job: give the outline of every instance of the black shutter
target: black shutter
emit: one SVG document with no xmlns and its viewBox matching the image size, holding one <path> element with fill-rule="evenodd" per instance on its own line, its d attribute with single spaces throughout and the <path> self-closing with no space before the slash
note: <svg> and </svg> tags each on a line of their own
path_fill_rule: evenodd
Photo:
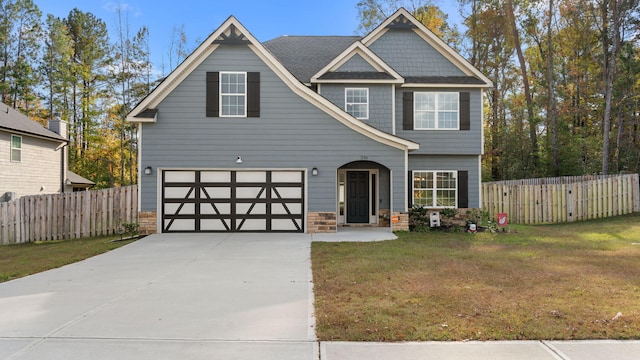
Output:
<svg viewBox="0 0 640 360">
<path fill-rule="evenodd" d="M 460 120 L 460 130 L 470 130 L 470 92 L 459 92 Z"/>
<path fill-rule="evenodd" d="M 407 189 L 408 195 L 407 193 L 408 199 L 408 207 L 410 210 L 413 206 L 413 176 L 412 171 L 408 171 L 408 177 L 407 175 L 408 181 L 408 191 Z"/>
<path fill-rule="evenodd" d="M 458 208 L 469 208 L 468 193 L 469 195 L 468 186 L 468 171 L 458 171 Z"/>
<path fill-rule="evenodd" d="M 403 130 L 414 130 L 414 104 L 413 106 L 414 99 L 413 92 L 403 92 Z"/>
<path fill-rule="evenodd" d="M 247 117 L 260 117 L 260 72 L 247 72 Z"/>
<path fill-rule="evenodd" d="M 206 79 L 206 117 L 219 117 L 219 72 L 207 72 Z"/>
</svg>

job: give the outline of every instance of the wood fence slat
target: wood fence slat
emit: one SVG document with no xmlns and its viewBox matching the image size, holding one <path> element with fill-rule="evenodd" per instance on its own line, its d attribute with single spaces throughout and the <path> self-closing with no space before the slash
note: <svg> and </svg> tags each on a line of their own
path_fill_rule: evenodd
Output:
<svg viewBox="0 0 640 360">
<path fill-rule="evenodd" d="M 635 174 L 602 176 L 598 175 L 515 180 L 483 183 L 481 191 L 483 200 L 481 205 L 494 219 L 499 212 L 508 212 L 510 222 L 527 224 L 531 223 L 576 221 L 600 218 L 626 214 L 640 211 L 640 174 Z"/>
</svg>

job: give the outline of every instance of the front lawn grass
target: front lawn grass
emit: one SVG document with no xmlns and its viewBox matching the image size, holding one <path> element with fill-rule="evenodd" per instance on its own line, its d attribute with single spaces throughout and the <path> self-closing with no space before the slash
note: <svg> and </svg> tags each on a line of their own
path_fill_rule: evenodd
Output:
<svg viewBox="0 0 640 360">
<path fill-rule="evenodd" d="M 111 236 L 90 238 L 74 240 L 54 241 L 7 245 L 0 246 L 0 282 L 11 280 L 72 263 L 109 251 L 127 244 L 134 240 L 120 241 L 113 241 L 121 238 L 119 236 Z"/>
<path fill-rule="evenodd" d="M 312 259 L 317 327 L 319 340 L 369 341 L 486 340 L 543 339 L 640 339 L 640 218 L 640 214 L 562 225 L 510 226 L 510 233 L 399 233 L 399 240 L 373 243 L 312 243 Z"/>
</svg>

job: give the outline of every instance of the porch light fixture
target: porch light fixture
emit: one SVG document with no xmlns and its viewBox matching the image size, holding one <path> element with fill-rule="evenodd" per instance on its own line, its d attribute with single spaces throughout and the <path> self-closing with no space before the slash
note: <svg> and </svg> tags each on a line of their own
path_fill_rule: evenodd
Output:
<svg viewBox="0 0 640 360">
<path fill-rule="evenodd" d="M 319 173 L 318 168 L 314 167 L 315 168 L 312 168 L 311 172 L 312 176 L 318 176 Z"/>
<path fill-rule="evenodd" d="M 238 164 L 242 164 L 243 162 L 242 158 L 240 157 L 242 156 L 237 156 L 236 163 Z"/>
<path fill-rule="evenodd" d="M 152 167 L 150 166 L 148 166 L 144 168 L 144 174 L 147 175 L 151 175 L 152 173 Z"/>
</svg>

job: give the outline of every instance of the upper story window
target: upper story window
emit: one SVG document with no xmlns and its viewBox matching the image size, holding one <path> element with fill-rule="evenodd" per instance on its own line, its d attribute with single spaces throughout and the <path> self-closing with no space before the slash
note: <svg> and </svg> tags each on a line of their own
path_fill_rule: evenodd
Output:
<svg viewBox="0 0 640 360">
<path fill-rule="evenodd" d="M 246 73 L 242 72 L 220 72 L 220 116 L 237 117 L 246 117 Z"/>
<path fill-rule="evenodd" d="M 10 151 L 11 161 L 14 162 L 21 162 L 22 139 L 22 137 L 17 135 L 16 135 L 11 135 L 11 147 Z"/>
<path fill-rule="evenodd" d="M 415 129 L 422 129 L 433 130 L 438 129 L 455 130 L 459 130 L 459 93 L 447 92 L 415 92 L 414 97 L 414 113 Z"/>
<path fill-rule="evenodd" d="M 358 119 L 369 119 L 369 105 L 368 107 L 369 99 L 369 88 L 345 88 L 345 110 L 354 117 Z"/>
<path fill-rule="evenodd" d="M 226 72 L 206 72 L 206 117 L 260 117 L 260 72 L 253 72 L 228 71 Z"/>
</svg>

